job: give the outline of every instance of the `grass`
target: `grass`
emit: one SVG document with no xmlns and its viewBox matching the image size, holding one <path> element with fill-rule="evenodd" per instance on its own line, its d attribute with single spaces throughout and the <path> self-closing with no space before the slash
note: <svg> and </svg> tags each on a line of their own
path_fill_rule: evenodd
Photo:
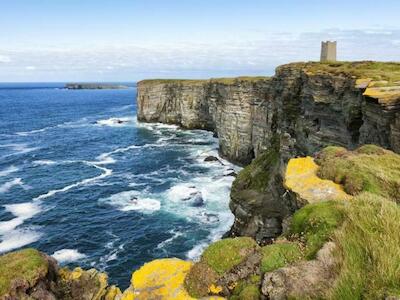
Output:
<svg viewBox="0 0 400 300">
<path fill-rule="evenodd" d="M 306 71 L 317 74 L 318 73 L 325 73 L 337 75 L 343 74 L 356 77 L 354 78 L 369 78 L 375 81 L 387 81 L 387 83 L 380 83 L 379 86 L 400 85 L 400 63 L 394 62 L 385 62 L 363 61 L 357 62 L 325 62 L 323 63 L 319 62 L 299 63 L 291 64 L 302 66 Z"/>
<path fill-rule="evenodd" d="M 239 76 L 241 77 L 223 78 L 200 79 L 153 79 L 143 80 L 138 83 L 141 84 L 174 84 L 191 85 L 211 83 L 217 83 L 230 85 L 239 82 L 258 82 L 268 80 L 270 79 L 270 77 L 260 76 Z"/>
<path fill-rule="evenodd" d="M 324 243 L 328 241 L 333 234 L 334 230 L 338 228 L 342 224 L 344 217 L 343 204 L 339 202 L 331 201 L 321 202 L 307 205 L 300 209 L 293 215 L 289 233 L 290 237 L 299 239 L 304 242 L 306 246 L 304 253 L 305 258 L 310 259 L 314 259 L 318 250 L 322 247 Z"/>
<path fill-rule="evenodd" d="M 238 175 L 232 186 L 232 191 L 239 191 L 245 189 L 250 189 L 262 192 L 267 188 L 270 177 L 271 171 L 276 165 L 279 161 L 280 158 L 278 150 L 272 147 L 260 155 L 256 158 L 238 174 Z"/>
<path fill-rule="evenodd" d="M 285 266 L 295 262 L 303 258 L 303 254 L 301 248 L 299 244 L 295 242 L 280 242 L 282 243 L 277 243 L 265 246 L 261 250 L 263 255 L 261 263 L 261 272 L 264 273 L 269 272 L 274 270 Z"/>
<path fill-rule="evenodd" d="M 212 244 L 204 251 L 199 262 L 193 265 L 185 279 L 185 288 L 192 297 L 199 298 L 207 296 L 212 285 L 216 283 L 221 276 L 239 264 L 251 253 L 259 247 L 253 239 L 248 237 L 240 237 L 236 238 L 231 238 L 223 239 Z"/>
<path fill-rule="evenodd" d="M 347 151 L 339 147 L 328 147 L 320 152 L 317 158 L 317 162 L 320 166 L 318 175 L 323 178 L 332 180 L 342 185 L 347 193 L 352 195 L 356 195 L 362 192 L 370 192 L 395 201 L 400 204 L 400 156 L 392 152 L 374 145 L 364 145 L 354 151 Z"/>
<path fill-rule="evenodd" d="M 341 228 L 336 232 L 334 240 L 339 247 L 338 253 L 341 263 L 339 267 L 337 281 L 330 294 L 330 299 L 383 299 L 389 296 L 395 296 L 400 297 L 400 218 L 400 207 L 391 201 L 370 193 L 362 193 L 351 201 L 351 205 L 346 208 L 346 220 Z"/>
<path fill-rule="evenodd" d="M 204 262 L 219 275 L 221 275 L 228 271 L 235 266 L 242 262 L 245 257 L 255 249 L 259 248 L 257 244 L 252 238 L 246 237 L 239 237 L 237 238 L 229 238 L 218 241 L 210 245 L 203 253 L 201 259 Z"/>
<path fill-rule="evenodd" d="M 6 295 L 12 287 L 14 281 L 16 280 L 28 283 L 31 288 L 36 282 L 40 277 L 44 277 L 48 270 L 48 263 L 46 260 L 37 250 L 29 248 L 0 256 L 0 297 Z"/>
</svg>

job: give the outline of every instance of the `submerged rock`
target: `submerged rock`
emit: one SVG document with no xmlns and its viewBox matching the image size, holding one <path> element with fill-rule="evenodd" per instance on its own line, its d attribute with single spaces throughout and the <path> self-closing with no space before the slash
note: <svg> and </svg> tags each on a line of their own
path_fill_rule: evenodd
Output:
<svg viewBox="0 0 400 300">
<path fill-rule="evenodd" d="M 213 156 L 207 156 L 204 160 L 204 162 L 220 162 L 220 161 L 217 157 Z"/>
</svg>

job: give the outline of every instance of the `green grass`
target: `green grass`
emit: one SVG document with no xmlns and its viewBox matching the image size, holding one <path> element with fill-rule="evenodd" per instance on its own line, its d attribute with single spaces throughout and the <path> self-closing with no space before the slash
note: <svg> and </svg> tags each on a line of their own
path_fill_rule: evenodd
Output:
<svg viewBox="0 0 400 300">
<path fill-rule="evenodd" d="M 392 152 L 374 145 L 365 145 L 354 151 L 343 151 L 342 148 L 333 147 L 329 147 L 321 151 L 317 158 L 317 162 L 320 166 L 318 175 L 323 178 L 332 180 L 337 183 L 342 184 L 346 192 L 352 195 L 356 195 L 362 192 L 368 192 L 376 194 L 400 203 L 400 156 Z"/>
<path fill-rule="evenodd" d="M 232 293 L 231 297 L 228 298 L 231 300 L 256 300 L 260 299 L 260 291 L 261 277 L 258 275 L 253 275 L 247 280 L 243 280 L 237 283 L 237 284 Z"/>
<path fill-rule="evenodd" d="M 217 83 L 229 85 L 239 82 L 254 82 L 252 83 L 268 80 L 270 79 L 270 77 L 260 76 L 240 76 L 242 77 L 224 78 L 199 79 L 153 79 L 143 80 L 138 83 L 142 85 L 151 84 L 173 84 L 190 85 L 194 85 L 210 83 Z"/>
<path fill-rule="evenodd" d="M 383 299 L 387 296 L 400 296 L 400 209 L 398 205 L 379 196 L 364 192 L 351 201 L 351 205 L 346 206 L 346 220 L 342 226 L 335 235 L 334 240 L 339 247 L 338 256 L 341 262 L 338 271 L 338 279 L 330 294 L 330 299 Z"/>
<path fill-rule="evenodd" d="M 8 293 L 14 280 L 26 282 L 31 286 L 35 284 L 38 278 L 44 276 L 48 270 L 48 263 L 44 257 L 35 249 L 25 249 L 0 256 L 0 297 Z"/>
<path fill-rule="evenodd" d="M 334 230 L 338 228 L 342 223 L 344 219 L 343 205 L 340 203 L 331 201 L 309 204 L 299 210 L 293 215 L 289 233 L 293 237 L 298 238 L 306 244 L 304 256 L 308 259 L 313 259 L 318 251 L 323 245 L 326 242 L 330 239 L 333 234 Z"/>
<path fill-rule="evenodd" d="M 273 147 L 263 153 L 253 160 L 250 164 L 240 171 L 232 186 L 232 192 L 239 191 L 245 189 L 250 189 L 262 192 L 265 190 L 269 183 L 271 170 L 274 168 L 279 161 L 280 158 L 278 150 Z"/>
<path fill-rule="evenodd" d="M 218 241 L 210 245 L 203 253 L 201 259 L 205 263 L 218 274 L 221 275 L 243 261 L 245 257 L 258 247 L 257 243 L 251 238 L 247 237 L 239 237 L 237 238 L 229 238 Z"/>
<path fill-rule="evenodd" d="M 264 273 L 269 272 L 274 270 L 285 266 L 295 262 L 303 258 L 303 254 L 301 248 L 299 244 L 295 242 L 284 242 L 280 243 L 276 243 L 262 247 L 262 255 L 263 255 L 261 263 L 261 272 Z"/>
<path fill-rule="evenodd" d="M 319 62 L 299 63 L 289 64 L 292 65 L 296 65 L 303 68 L 307 71 L 316 74 L 321 73 L 325 73 L 337 75 L 342 74 L 353 76 L 358 79 L 369 78 L 375 81 L 387 81 L 387 84 L 380 84 L 383 85 L 400 85 L 400 63 L 394 62 L 386 62 L 364 61 L 357 62 L 327 62 L 323 63 Z"/>
</svg>

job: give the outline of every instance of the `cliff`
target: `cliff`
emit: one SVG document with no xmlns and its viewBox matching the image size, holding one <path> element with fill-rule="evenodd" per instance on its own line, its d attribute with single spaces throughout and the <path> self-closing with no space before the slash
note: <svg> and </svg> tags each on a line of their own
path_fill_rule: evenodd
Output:
<svg viewBox="0 0 400 300">
<path fill-rule="evenodd" d="M 258 77 L 254 78 L 242 77 L 231 79 L 189 80 L 147 80 L 138 83 L 138 120 L 146 122 L 160 122 L 177 124 L 185 128 L 200 128 L 214 131 L 219 138 L 221 155 L 232 161 L 246 166 L 256 157 L 255 162 L 244 169 L 233 184 L 230 207 L 235 216 L 235 222 L 230 232 L 232 236 L 253 236 L 260 242 L 266 241 L 280 234 L 286 223 L 286 219 L 304 204 L 292 193 L 288 192 L 283 183 L 283 177 L 287 162 L 291 157 L 312 155 L 324 147 L 331 145 L 337 145 L 351 149 L 364 144 L 376 144 L 400 153 L 400 63 L 360 62 L 344 62 L 342 63 L 294 63 L 278 67 L 275 76 L 270 78 Z M 263 155 L 264 164 L 260 164 L 256 159 Z"/>
<path fill-rule="evenodd" d="M 108 285 L 106 274 L 91 270 L 59 268 L 53 259 L 33 249 L 26 249 L 0 256 L 0 299 L 40 299 L 103 300 L 164 299 L 168 300 L 211 299 L 253 300 L 268 299 L 400 299 L 399 265 L 400 259 L 399 245 L 400 217 L 399 199 L 400 155 L 374 145 L 364 145 L 351 152 L 339 146 L 328 146 L 314 156 L 293 158 L 289 160 L 283 179 L 286 187 L 304 206 L 294 213 L 283 233 L 267 245 L 261 246 L 249 237 L 226 238 L 209 245 L 197 263 L 172 258 L 158 259 L 145 264 L 132 274 L 130 287 L 122 293 L 118 287 Z M 270 161 L 270 156 L 261 155 L 255 160 L 258 164 Z M 305 184 L 300 184 L 297 179 L 301 179 Z"/>
</svg>

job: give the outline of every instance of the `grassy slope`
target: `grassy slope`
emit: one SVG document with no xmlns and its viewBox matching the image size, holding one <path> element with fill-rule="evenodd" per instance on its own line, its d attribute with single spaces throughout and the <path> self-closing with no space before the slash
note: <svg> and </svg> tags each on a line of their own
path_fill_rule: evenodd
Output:
<svg viewBox="0 0 400 300">
<path fill-rule="evenodd" d="M 387 85 L 400 85 L 400 63 L 392 62 L 359 61 L 361 62 L 329 62 L 323 63 L 319 62 L 299 63 L 289 64 L 296 66 L 296 65 L 305 69 L 305 70 L 314 74 L 323 73 L 338 75 L 343 74 L 353 76 L 356 78 L 369 78 L 375 81 L 387 81 Z"/>
<path fill-rule="evenodd" d="M 356 195 L 362 191 L 369 192 L 388 198 L 400 203 L 400 156 L 392 152 L 373 145 L 365 145 L 354 151 L 348 151 L 343 148 L 337 147 L 328 147 L 321 152 L 317 159 L 317 163 L 320 165 L 319 174 L 322 178 L 329 179 L 343 185 L 346 192 L 352 195 Z"/>
<path fill-rule="evenodd" d="M 31 286 L 35 284 L 38 278 L 44 276 L 47 272 L 48 268 L 48 264 L 46 260 L 40 254 L 37 250 L 33 249 L 25 249 L 0 256 L 0 297 L 5 294 L 9 291 L 14 280 L 22 280 L 23 282 L 27 282 Z"/>
</svg>

